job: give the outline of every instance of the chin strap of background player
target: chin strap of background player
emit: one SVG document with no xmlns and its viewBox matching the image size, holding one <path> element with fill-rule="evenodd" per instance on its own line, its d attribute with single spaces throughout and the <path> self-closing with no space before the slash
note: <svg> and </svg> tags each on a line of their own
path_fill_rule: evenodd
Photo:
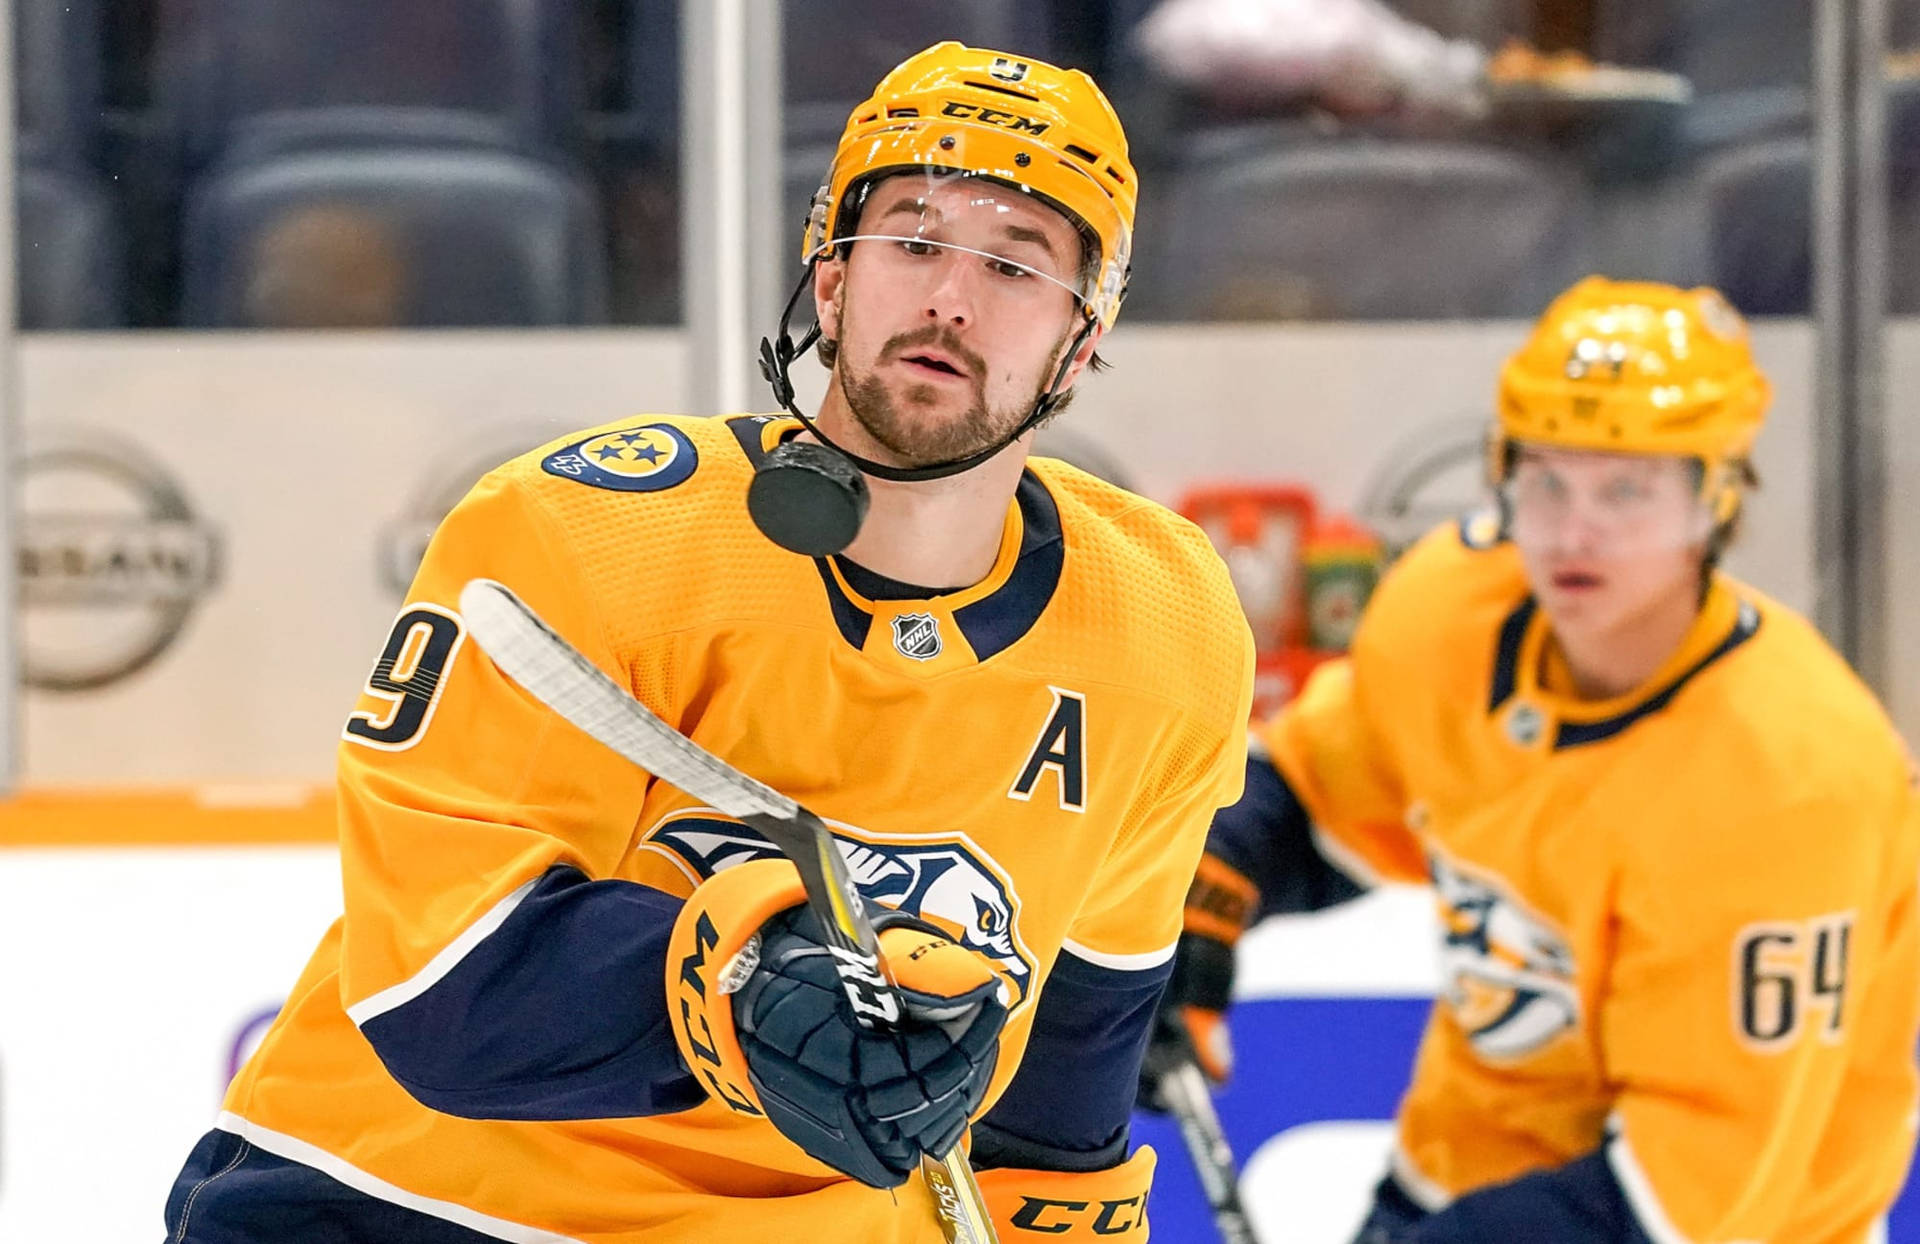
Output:
<svg viewBox="0 0 1920 1244">
<path fill-rule="evenodd" d="M 823 444 L 872 477 L 895 482 L 916 482 L 944 478 L 970 470 L 995 456 L 1046 419 L 1057 408 L 1071 363 L 1094 330 L 1098 321 L 1090 317 L 1060 361 L 1048 389 L 1037 401 L 1026 419 L 1011 433 L 991 446 L 965 456 L 918 467 L 896 467 L 860 456 L 833 441 L 797 405 L 789 371 L 791 363 L 813 345 L 822 333 L 817 320 L 796 343 L 791 334 L 792 317 L 803 295 L 811 288 L 817 260 L 809 260 L 801 279 L 783 309 L 775 339 L 763 338 L 760 347 L 760 369 L 778 402 Z"/>
</svg>

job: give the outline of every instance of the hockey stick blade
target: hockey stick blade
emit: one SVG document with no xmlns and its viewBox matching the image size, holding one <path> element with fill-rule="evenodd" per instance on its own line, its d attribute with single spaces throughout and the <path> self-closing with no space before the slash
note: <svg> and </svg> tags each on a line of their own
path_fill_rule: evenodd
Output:
<svg viewBox="0 0 1920 1244">
<path fill-rule="evenodd" d="M 857 1018 L 869 1026 L 896 1023 L 903 1013 L 897 995 L 880 968 L 877 936 L 830 831 L 811 810 L 730 766 L 654 714 L 550 627 L 504 584 L 478 577 L 463 586 L 458 604 L 469 634 L 504 673 L 539 702 L 637 767 L 755 828 L 798 867 L 810 904 L 838 951 L 832 957 Z M 925 1157 L 922 1164 L 947 1244 L 996 1244 L 982 1193 L 958 1145 L 942 1158 Z"/>
</svg>

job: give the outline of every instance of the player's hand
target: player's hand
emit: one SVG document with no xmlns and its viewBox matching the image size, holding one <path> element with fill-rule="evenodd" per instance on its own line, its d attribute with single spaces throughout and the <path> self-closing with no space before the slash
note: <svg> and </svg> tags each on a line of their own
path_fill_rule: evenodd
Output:
<svg viewBox="0 0 1920 1244">
<path fill-rule="evenodd" d="M 905 1020 L 891 1029 L 867 1029 L 855 1015 L 813 912 L 802 906 L 777 915 L 761 931 L 759 965 L 733 999 L 734 1022 L 754 1087 L 774 1126 L 813 1157 L 875 1188 L 899 1186 L 918 1168 L 922 1154 L 943 1155 L 957 1143 L 986 1092 L 998 1052 L 998 1035 L 1007 1015 L 1002 978 L 979 956 L 928 923 L 891 911 L 877 917 L 883 963 L 905 1006 Z"/>
<path fill-rule="evenodd" d="M 1174 972 L 1163 995 L 1142 1069 L 1139 1104 L 1149 1110 L 1165 1110 L 1159 1094 L 1159 1080 L 1169 1069 L 1192 1059 L 1213 1083 L 1224 1083 L 1232 1073 L 1233 1051 L 1225 1010 L 1231 994 L 1234 965 L 1232 946 L 1191 932 L 1182 935 L 1176 952 Z"/>
<path fill-rule="evenodd" d="M 1164 992 L 1149 1049 L 1143 1064 L 1139 1104 L 1148 1109 L 1162 1109 L 1157 1081 L 1168 1068 L 1191 1057 L 1214 1084 L 1224 1083 L 1231 1075 L 1234 1054 L 1225 1014 L 1231 998 L 1235 967 L 1235 948 L 1240 934 L 1258 906 L 1258 892 L 1250 880 L 1215 855 L 1207 854 L 1202 860 L 1187 899 L 1183 931 L 1176 948 L 1173 973 Z"/>
<path fill-rule="evenodd" d="M 1003 977 L 986 958 L 962 947 L 933 925 L 887 910 L 875 919 L 883 965 L 905 1008 L 899 1022 L 883 1029 L 866 1029 L 857 1018 L 792 862 L 769 859 L 728 867 L 695 888 L 677 919 L 669 942 L 666 985 L 669 1021 L 687 1065 L 712 1100 L 742 1116 L 766 1120 L 816 1160 L 877 1188 L 903 1184 L 925 1153 L 943 1155 L 960 1139 L 991 1078 L 1010 995 Z"/>
</svg>

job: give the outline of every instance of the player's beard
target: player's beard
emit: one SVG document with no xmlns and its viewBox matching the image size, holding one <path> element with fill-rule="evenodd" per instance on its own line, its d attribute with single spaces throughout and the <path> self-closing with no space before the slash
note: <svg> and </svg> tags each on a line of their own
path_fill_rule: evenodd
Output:
<svg viewBox="0 0 1920 1244">
<path fill-rule="evenodd" d="M 1039 392 L 1020 406 L 998 410 L 990 408 L 985 395 L 986 363 L 939 325 L 891 337 L 879 353 L 875 370 L 862 374 L 855 370 L 844 353 L 839 360 L 838 381 L 851 413 L 868 435 L 897 459 L 899 465 L 910 467 L 926 466 L 964 458 L 1006 440 L 1028 418 Z M 935 416 L 928 412 L 941 398 L 939 385 L 890 381 L 878 374 L 878 363 L 898 358 L 920 347 L 935 347 L 960 364 L 972 386 L 972 401 L 959 414 Z"/>
</svg>

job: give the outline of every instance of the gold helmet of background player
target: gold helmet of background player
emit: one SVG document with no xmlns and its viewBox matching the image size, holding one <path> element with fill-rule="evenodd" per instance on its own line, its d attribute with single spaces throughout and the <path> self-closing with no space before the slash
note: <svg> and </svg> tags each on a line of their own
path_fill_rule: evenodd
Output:
<svg viewBox="0 0 1920 1244">
<path fill-rule="evenodd" d="M 1137 185 L 1122 126 L 1110 103 L 1088 75 L 1038 61 L 948 41 L 914 55 L 890 72 L 853 112 L 839 142 L 826 181 L 815 195 L 805 233 L 803 259 L 816 259 L 853 234 L 864 193 L 884 175 L 909 171 L 981 176 L 1025 192 L 1064 214 L 1080 230 L 1087 252 L 1074 289 L 1087 318 L 1110 327 L 1117 315 L 1129 275 Z"/>
<path fill-rule="evenodd" d="M 1596 276 L 1586 278 L 1556 299 L 1537 324 L 1529 340 L 1502 368 L 1489 465 L 1494 484 L 1503 483 L 1516 441 L 1572 449 L 1688 457 L 1702 463 L 1702 491 L 1718 523 L 1728 522 L 1737 511 L 1749 454 L 1770 403 L 1771 386 L 1753 361 L 1746 322 L 1716 290 L 1643 282 L 1619 282 Z"/>
</svg>

